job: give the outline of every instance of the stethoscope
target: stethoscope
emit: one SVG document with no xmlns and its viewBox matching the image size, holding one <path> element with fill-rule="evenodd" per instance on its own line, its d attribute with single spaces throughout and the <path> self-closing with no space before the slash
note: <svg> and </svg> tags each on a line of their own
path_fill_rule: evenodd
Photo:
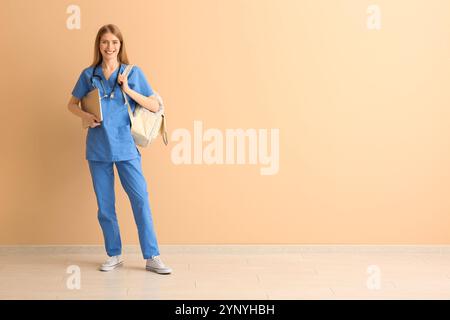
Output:
<svg viewBox="0 0 450 320">
<path fill-rule="evenodd" d="M 114 85 L 110 93 L 108 95 L 107 93 L 104 86 L 102 77 L 99 75 L 95 74 L 97 68 L 99 64 L 95 65 L 90 81 L 91 79 L 91 84 L 94 88 L 95 86 L 93 80 L 94 76 L 95 77 L 99 79 L 104 93 L 105 93 L 103 97 L 101 97 L 102 99 L 105 98 L 114 99 L 114 94 L 117 84 L 118 76 L 120 72 L 121 68 L 121 63 L 117 72 L 116 79 L 114 83 Z"/>
</svg>

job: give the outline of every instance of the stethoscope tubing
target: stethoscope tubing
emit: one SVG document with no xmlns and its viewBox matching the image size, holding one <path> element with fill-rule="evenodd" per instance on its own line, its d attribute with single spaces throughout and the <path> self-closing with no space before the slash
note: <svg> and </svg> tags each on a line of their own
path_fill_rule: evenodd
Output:
<svg viewBox="0 0 450 320">
<path fill-rule="evenodd" d="M 91 76 L 91 84 L 94 88 L 95 86 L 93 80 L 95 77 L 99 79 L 104 93 L 104 95 L 102 98 L 102 99 L 107 97 L 112 98 L 114 98 L 114 92 L 116 87 L 118 75 L 117 76 L 117 77 L 112 90 L 109 95 L 106 92 L 103 81 L 102 77 L 96 74 L 95 73 L 98 66 L 99 65 L 96 65 Z M 120 63 L 118 73 L 120 73 L 121 64 Z"/>
</svg>

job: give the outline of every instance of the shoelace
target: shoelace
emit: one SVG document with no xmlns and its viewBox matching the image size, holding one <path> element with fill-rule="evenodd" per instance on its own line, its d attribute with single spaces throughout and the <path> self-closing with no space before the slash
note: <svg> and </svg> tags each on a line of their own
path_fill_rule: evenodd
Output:
<svg viewBox="0 0 450 320">
<path fill-rule="evenodd" d="M 107 261 L 106 262 L 107 264 L 111 263 L 117 259 L 116 257 L 108 257 Z"/>
<path fill-rule="evenodd" d="M 151 260 L 162 266 L 164 266 L 164 265 L 159 256 L 154 256 L 156 257 L 152 257 Z"/>
</svg>

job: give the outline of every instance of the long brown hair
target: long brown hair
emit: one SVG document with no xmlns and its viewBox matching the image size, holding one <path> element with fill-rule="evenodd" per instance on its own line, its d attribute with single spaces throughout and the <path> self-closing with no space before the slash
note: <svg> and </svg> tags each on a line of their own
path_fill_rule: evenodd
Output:
<svg viewBox="0 0 450 320">
<path fill-rule="evenodd" d="M 107 33 L 111 33 L 116 36 L 119 40 L 121 45 L 119 50 L 118 57 L 119 63 L 130 64 L 127 56 L 122 34 L 117 26 L 112 24 L 108 24 L 101 27 L 98 32 L 95 40 L 94 51 L 94 58 L 91 67 L 95 66 L 102 62 L 103 57 L 100 51 L 100 41 L 102 36 Z"/>
</svg>

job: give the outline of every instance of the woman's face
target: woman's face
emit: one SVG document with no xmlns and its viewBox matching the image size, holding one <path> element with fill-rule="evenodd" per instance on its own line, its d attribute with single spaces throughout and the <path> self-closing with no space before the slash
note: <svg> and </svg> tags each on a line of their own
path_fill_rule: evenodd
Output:
<svg viewBox="0 0 450 320">
<path fill-rule="evenodd" d="M 100 51 L 103 57 L 104 62 L 105 61 L 112 60 L 118 60 L 118 55 L 120 48 L 120 41 L 116 36 L 111 33 L 106 33 L 101 37 L 100 42 Z"/>
</svg>

